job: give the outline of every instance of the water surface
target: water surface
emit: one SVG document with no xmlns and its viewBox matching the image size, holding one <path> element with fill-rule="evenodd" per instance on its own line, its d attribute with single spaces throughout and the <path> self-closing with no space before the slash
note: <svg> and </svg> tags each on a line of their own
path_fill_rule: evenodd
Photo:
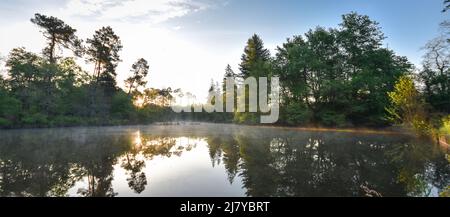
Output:
<svg viewBox="0 0 450 217">
<path fill-rule="evenodd" d="M 450 183 L 450 169 L 448 151 L 432 143 L 408 135 L 393 133 L 315 131 L 213 124 L 195 124 L 113 127 L 96 127 L 53 129 L 9 130 L 0 131 L 0 196 L 7 196 L 438 196 Z"/>
</svg>

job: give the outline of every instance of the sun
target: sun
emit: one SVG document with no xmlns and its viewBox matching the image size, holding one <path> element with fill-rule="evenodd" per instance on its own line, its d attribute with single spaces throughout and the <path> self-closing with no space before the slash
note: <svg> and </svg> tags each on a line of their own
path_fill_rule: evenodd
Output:
<svg viewBox="0 0 450 217">
<path fill-rule="evenodd" d="M 141 97 L 136 98 L 133 102 L 133 104 L 137 107 L 142 108 L 144 106 L 145 102 L 145 100 Z"/>
</svg>

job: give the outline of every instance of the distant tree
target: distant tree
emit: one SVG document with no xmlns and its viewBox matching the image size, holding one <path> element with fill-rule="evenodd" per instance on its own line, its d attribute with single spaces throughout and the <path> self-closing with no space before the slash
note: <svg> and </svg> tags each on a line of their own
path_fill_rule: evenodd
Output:
<svg viewBox="0 0 450 217">
<path fill-rule="evenodd" d="M 450 20 L 446 20 L 441 23 L 440 24 L 440 28 L 442 32 L 441 38 L 442 37 L 443 37 L 448 41 L 446 42 L 450 43 Z"/>
<path fill-rule="evenodd" d="M 143 87 L 147 84 L 146 77 L 148 75 L 149 67 L 148 62 L 144 59 L 142 58 L 132 65 L 132 69 L 131 72 L 133 73 L 130 77 L 125 80 L 125 84 L 128 89 L 128 95 L 132 94 L 133 92 L 138 90 L 140 88 L 138 87 Z"/>
<path fill-rule="evenodd" d="M 224 77 L 223 79 L 222 86 L 222 90 L 225 91 L 226 89 L 226 80 L 227 78 L 231 78 L 235 79 L 237 76 L 237 75 L 233 70 L 229 64 L 228 64 L 225 69 Z"/>
<path fill-rule="evenodd" d="M 224 77 L 223 80 L 222 85 L 223 99 L 224 105 L 226 104 L 227 100 L 227 96 L 231 96 L 231 93 L 234 98 L 234 108 L 236 108 L 237 96 L 237 84 L 238 86 L 236 79 L 238 75 L 234 72 L 230 65 L 228 64 L 225 69 Z M 234 79 L 234 83 L 235 83 L 233 90 L 227 90 L 226 86 L 227 88 L 226 80 L 228 78 Z M 226 116 L 230 116 L 230 117 L 227 117 L 227 118 L 231 119 L 231 117 L 232 116 L 228 115 Z M 231 92 L 232 91 L 234 92 Z M 230 95 L 227 95 L 228 94 Z"/>
<path fill-rule="evenodd" d="M 423 63 L 423 69 L 420 73 L 420 78 L 424 85 L 424 91 L 427 102 L 437 111 L 443 112 L 450 113 L 450 42 L 444 37 L 439 37 L 429 42 L 425 47 L 426 52 Z"/>
<path fill-rule="evenodd" d="M 94 80 L 95 84 L 103 87 L 110 90 L 110 91 L 115 89 L 116 83 L 115 79 L 116 75 L 116 71 L 115 70 L 118 64 L 121 60 L 119 54 L 122 48 L 122 44 L 120 38 L 114 32 L 111 27 L 103 27 L 96 31 L 92 39 L 87 39 L 87 44 L 89 45 L 86 51 L 88 56 L 88 61 L 94 63 L 95 66 L 94 71 Z"/>
<path fill-rule="evenodd" d="M 152 88 L 148 88 L 144 90 L 142 95 L 143 101 L 143 106 L 151 105 L 163 107 L 167 107 L 171 105 L 170 104 L 174 96 L 172 94 L 175 92 L 169 87 L 167 88 L 160 89 Z M 179 92 L 179 89 L 175 90 L 175 91 Z"/>
<path fill-rule="evenodd" d="M 57 18 L 52 16 L 48 17 L 48 16 L 37 13 L 31 21 L 33 23 L 40 27 L 43 31 L 44 36 L 47 40 L 47 46 L 44 50 L 43 53 L 48 59 L 51 64 L 55 64 L 57 57 L 55 54 L 56 49 L 60 46 L 72 50 L 75 54 L 79 56 L 82 51 L 81 40 L 79 40 L 75 34 L 77 30 L 73 29 L 73 28 L 66 24 L 61 20 Z"/>
<path fill-rule="evenodd" d="M 0 74 L 0 90 L 6 90 L 7 88 L 6 80 L 4 78 L 2 74 Z"/>
<path fill-rule="evenodd" d="M 444 8 L 442 12 L 447 12 L 445 11 L 450 10 L 450 0 L 445 0 L 444 3 Z"/>
</svg>

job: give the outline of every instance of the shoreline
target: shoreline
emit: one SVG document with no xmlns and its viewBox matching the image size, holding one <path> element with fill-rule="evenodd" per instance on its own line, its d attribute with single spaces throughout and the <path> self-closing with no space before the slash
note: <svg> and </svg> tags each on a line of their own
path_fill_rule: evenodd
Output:
<svg viewBox="0 0 450 217">
<path fill-rule="evenodd" d="M 39 127 L 26 127 L 6 128 L 0 129 L 0 131 L 19 130 L 51 129 L 62 129 L 90 127 L 94 128 L 111 127 L 129 127 L 152 126 L 196 126 L 204 124 L 223 125 L 231 125 L 244 127 L 267 128 L 302 131 L 329 132 L 351 133 L 372 134 L 399 135 L 415 135 L 412 132 L 404 128 L 397 126 L 392 126 L 376 128 L 361 127 L 347 128 L 326 127 L 308 126 L 297 126 L 275 125 L 251 125 L 247 124 L 225 123 L 202 122 L 190 121 L 169 121 L 165 122 L 157 122 L 146 124 L 124 124 L 86 125 L 64 126 L 59 126 L 51 127 L 53 126 Z"/>
</svg>

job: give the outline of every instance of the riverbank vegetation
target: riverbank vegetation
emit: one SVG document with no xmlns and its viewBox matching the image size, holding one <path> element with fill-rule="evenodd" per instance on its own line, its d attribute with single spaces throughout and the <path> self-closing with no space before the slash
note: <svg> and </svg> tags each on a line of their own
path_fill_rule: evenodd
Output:
<svg viewBox="0 0 450 217">
<path fill-rule="evenodd" d="M 281 86 L 280 119 L 276 124 L 294 126 L 358 127 L 383 127 L 395 124 L 402 124 L 427 133 L 448 134 L 450 127 L 450 26 L 448 21 L 442 23 L 443 34 L 425 45 L 426 52 L 421 69 L 415 68 L 406 57 L 400 56 L 384 45 L 385 36 L 379 24 L 368 17 L 353 12 L 342 16 L 342 22 L 335 28 L 316 27 L 305 34 L 291 37 L 276 49 L 276 53 L 272 55 L 264 45 L 262 38 L 256 34 L 249 39 L 243 53 L 238 72 L 234 72 L 231 66 L 227 65 L 224 77 L 243 79 L 250 77 L 279 77 Z M 257 124 L 260 112 L 256 113 L 173 113 L 169 105 L 174 98 L 193 95 L 174 88 L 158 89 L 148 87 L 153 85 L 148 77 L 152 64 L 140 57 L 132 66 L 124 88 L 117 87 L 116 68 L 120 61 L 120 52 L 123 48 L 120 38 L 111 27 L 104 27 L 96 31 L 91 38 L 84 40 L 78 38 L 75 29 L 56 17 L 37 14 L 31 20 L 41 31 L 47 43 L 41 54 L 32 53 L 21 47 L 13 49 L 5 59 L 6 75 L 0 77 L 0 128 L 49 127 L 88 125 L 143 124 L 157 121 L 184 120 Z M 216 90 L 224 94 L 225 85 L 221 82 L 212 82 L 210 90 Z M 84 60 L 94 66 L 93 71 L 86 71 L 76 62 Z M 61 56 L 69 51 L 71 55 Z"/>
</svg>

